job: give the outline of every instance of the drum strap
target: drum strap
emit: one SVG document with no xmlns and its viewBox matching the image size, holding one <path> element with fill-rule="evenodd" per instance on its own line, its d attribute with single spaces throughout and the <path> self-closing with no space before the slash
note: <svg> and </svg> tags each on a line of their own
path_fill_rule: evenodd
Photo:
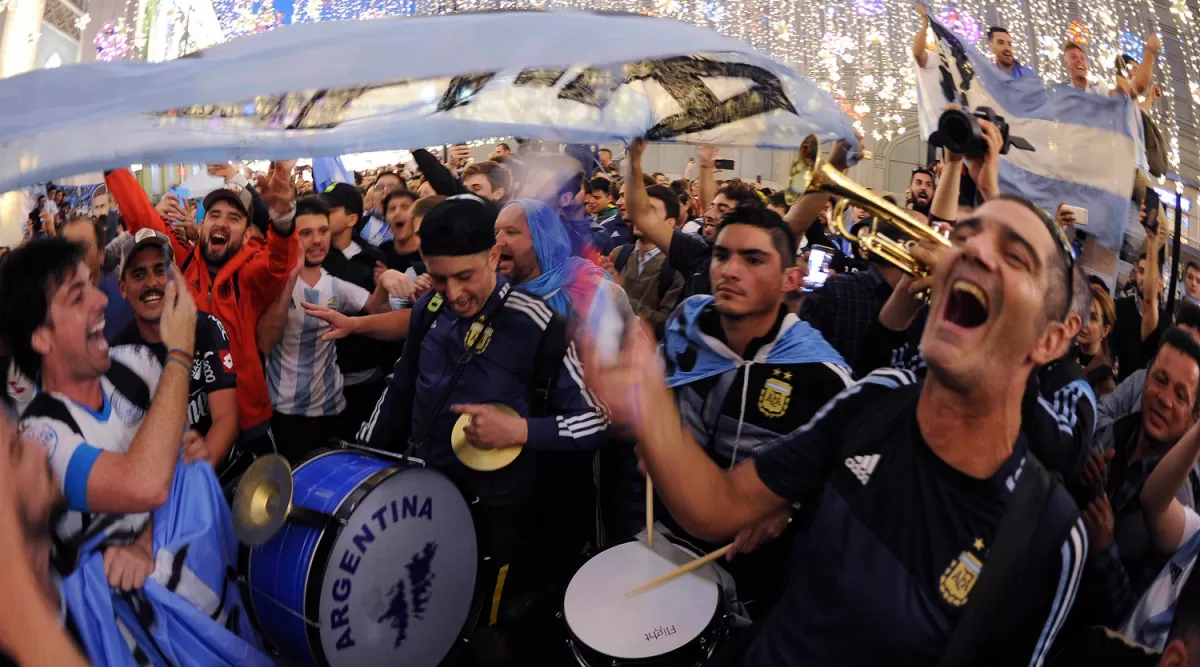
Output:
<svg viewBox="0 0 1200 667">
<path fill-rule="evenodd" d="M 453 370 L 451 377 L 444 387 L 423 425 L 419 434 L 414 434 L 410 439 L 407 447 L 403 453 L 403 457 L 407 459 L 415 448 L 423 443 L 434 423 L 435 417 L 443 411 L 450 396 L 460 379 L 468 364 L 476 357 L 482 354 L 490 340 L 490 336 L 477 335 L 471 345 L 466 346 L 463 353 L 458 360 Z M 472 323 L 470 328 L 479 327 L 481 330 L 491 325 L 488 321 L 490 315 L 494 313 L 502 313 L 505 303 L 514 290 L 509 284 L 502 294 L 500 299 L 493 308 L 480 314 Z"/>
</svg>

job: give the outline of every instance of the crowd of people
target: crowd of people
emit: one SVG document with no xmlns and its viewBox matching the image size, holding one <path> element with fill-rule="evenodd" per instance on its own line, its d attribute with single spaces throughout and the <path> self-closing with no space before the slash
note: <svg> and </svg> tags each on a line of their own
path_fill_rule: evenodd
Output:
<svg viewBox="0 0 1200 667">
<path fill-rule="evenodd" d="M 87 209 L 71 210 L 51 187 L 28 217 L 24 243 L 0 256 L 0 367 L 6 375 L 0 442 L 0 577 L 13 602 L 0 612 L 0 656 L 28 665 L 65 665 L 102 660 L 87 649 L 64 582 L 94 551 L 108 586 L 133 600 L 155 579 L 255 648 L 264 645 L 243 619 L 235 583 L 211 583 L 199 596 L 161 561 L 160 522 L 191 515 L 159 511 L 177 499 L 181 470 L 210 466 L 227 497 L 254 459 L 277 452 L 296 465 L 338 441 L 417 458 L 449 478 L 471 503 L 482 554 L 479 578 L 488 601 L 461 665 L 573 665 L 559 613 L 565 586 L 586 557 L 643 534 L 648 501 L 664 535 L 700 554 L 733 543 L 720 566 L 734 582 L 727 604 L 740 621 L 726 630 L 707 664 L 759 666 L 905 664 L 1200 664 L 1200 582 L 1189 578 L 1199 546 L 1200 264 L 1187 262 L 1177 303 L 1166 303 L 1163 274 L 1169 230 L 1153 188 L 1134 193 L 1147 240 L 1127 285 L 1114 285 L 1076 265 L 1077 232 L 1071 205 L 1048 213 L 998 183 L 1001 134 L 984 119 L 985 155 L 941 153 L 935 163 L 914 170 L 904 194 L 877 193 L 934 233 L 910 240 L 867 198 L 842 208 L 825 192 L 778 192 L 720 173 L 716 148 L 702 145 L 677 178 L 643 171 L 645 142 L 634 139 L 623 152 L 521 139 L 499 144 L 484 162 L 459 145 L 314 190 L 311 171 L 276 161 L 265 175 L 231 163 L 207 167 L 224 185 L 194 201 L 169 192 L 154 203 L 127 169 L 110 171 Z M 464 435 L 482 449 L 524 448 L 510 465 L 486 472 L 464 466 L 450 445 L 461 415 L 471 416 Z M 868 251 L 856 236 L 868 230 L 901 243 L 924 270 L 914 275 Z M 987 40 L 999 68 L 1013 77 L 1037 75 L 1014 59 L 1008 30 L 992 27 Z M 589 318 L 601 299 L 619 313 L 623 334 L 608 354 Z M 1137 66 L 1102 94 L 1153 95 L 1148 66 Z M 1074 86 L 1087 88 L 1087 54 L 1076 45 L 1063 53 Z M 157 664 L 125 619 L 122 634 L 137 659 Z M 828 162 L 844 172 L 852 158 L 840 142 Z M 923 68 L 929 55 L 922 28 L 912 53 Z"/>
</svg>

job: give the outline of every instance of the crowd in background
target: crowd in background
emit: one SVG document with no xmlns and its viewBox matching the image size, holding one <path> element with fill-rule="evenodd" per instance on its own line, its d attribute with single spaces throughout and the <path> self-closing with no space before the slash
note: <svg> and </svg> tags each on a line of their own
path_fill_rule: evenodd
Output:
<svg viewBox="0 0 1200 667">
<path fill-rule="evenodd" d="M 171 472 L 161 453 L 209 461 L 228 492 L 254 458 L 275 451 L 297 464 L 337 439 L 395 452 L 410 447 L 482 505 L 494 530 L 482 539 L 504 563 L 536 563 L 542 579 L 516 568 L 508 585 L 529 595 L 509 619 L 526 630 L 507 637 L 516 664 L 563 664 L 543 633 L 579 556 L 633 539 L 644 525 L 644 469 L 655 479 L 657 514 L 673 534 L 704 552 L 732 539 L 728 568 L 750 626 L 718 651 L 714 664 L 963 664 L 1101 664 L 1099 660 L 1200 665 L 1200 593 L 1189 577 L 1200 543 L 1196 499 L 1200 489 L 1200 264 L 1182 267 L 1180 298 L 1168 309 L 1163 271 L 1170 227 L 1152 187 L 1133 193 L 1146 240 L 1130 279 L 1116 286 L 1077 267 L 1074 248 L 1086 235 L 1068 205 L 1049 213 L 998 187 L 999 138 L 995 126 L 981 120 L 988 151 L 971 157 L 942 151 L 935 163 L 913 170 L 905 193 L 874 193 L 948 241 L 920 238 L 908 248 L 925 271 L 913 276 L 861 245 L 859 234 L 910 241 L 869 199 L 838 203 L 823 193 L 788 193 L 722 174 L 716 148 L 703 145 L 678 174 L 644 173 L 640 139 L 616 156 L 610 149 L 519 140 L 497 144 L 487 161 L 472 161 L 467 146 L 412 151 L 413 162 L 354 173 L 352 183 L 314 183 L 312 170 L 277 161 L 266 174 L 224 163 L 207 167 L 224 185 L 193 201 L 169 192 L 153 203 L 128 169 L 110 171 L 88 206 L 75 209 L 50 185 L 25 224 L 25 243 L 0 255 L 0 338 L 7 402 L 24 429 L 5 428 L 4 455 L 19 472 L 43 445 L 71 512 L 53 527 L 58 540 L 102 530 L 87 516 L 146 513 L 164 503 Z M 150 388 L 138 425 L 116 436 L 121 464 L 78 463 L 108 426 L 81 402 L 91 384 L 130 402 Z M 495 474 L 467 471 L 445 449 L 458 414 L 473 416 L 472 438 L 487 448 L 522 446 L 537 453 Z M 142 520 L 114 539 L 108 573 L 112 586 L 137 591 L 154 568 Z M 617 362 L 597 366 L 586 318 L 600 284 L 628 324 Z M 16 473 L 10 483 L 26 540 L 43 545 L 54 497 Z M 1013 59 L 1006 29 L 988 32 L 998 67 L 1016 77 L 1033 73 Z M 1151 95 L 1149 82 L 1132 73 L 1110 92 Z M 1067 49 L 1073 80 L 1087 81 L 1085 53 Z M 851 157 L 839 142 L 828 161 L 844 172 Z M 1022 508 L 1025 534 L 1007 518 L 1010 505 Z M 491 405 L 511 394 L 516 417 Z M 913 56 L 926 57 L 922 30 Z"/>
</svg>

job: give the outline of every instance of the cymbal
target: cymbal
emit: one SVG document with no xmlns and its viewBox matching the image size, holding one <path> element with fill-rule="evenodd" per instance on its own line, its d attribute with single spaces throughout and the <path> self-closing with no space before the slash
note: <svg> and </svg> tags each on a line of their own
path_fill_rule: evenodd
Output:
<svg viewBox="0 0 1200 667">
<path fill-rule="evenodd" d="M 258 546 L 267 542 L 276 534 L 286 521 L 291 508 L 293 489 L 293 481 L 291 467 L 285 458 L 275 453 L 261 457 L 248 467 L 238 485 L 232 504 L 232 517 L 235 533 L 240 541 L 250 546 Z"/>
<path fill-rule="evenodd" d="M 454 453 L 464 465 L 472 469 L 480 471 L 492 471 L 500 469 L 509 465 L 518 457 L 523 449 L 521 445 L 499 449 L 480 448 L 470 441 L 465 434 L 465 428 L 470 424 L 471 416 L 463 413 L 457 420 L 452 431 L 451 442 Z M 511 416 L 518 416 L 517 412 L 508 406 L 498 403 L 492 404 Z"/>
</svg>

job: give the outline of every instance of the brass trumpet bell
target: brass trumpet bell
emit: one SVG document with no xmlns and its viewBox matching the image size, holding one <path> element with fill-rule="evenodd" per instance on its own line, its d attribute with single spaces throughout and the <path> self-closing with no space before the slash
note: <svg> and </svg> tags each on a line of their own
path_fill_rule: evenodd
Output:
<svg viewBox="0 0 1200 667">
<path fill-rule="evenodd" d="M 947 247 L 951 244 L 943 233 L 918 219 L 909 212 L 873 193 L 838 170 L 821 156 L 819 142 L 815 135 L 808 135 L 800 146 L 797 159 L 792 164 L 784 200 L 791 206 L 807 193 L 824 193 L 838 198 L 829 221 L 830 228 L 840 236 L 859 243 L 862 247 L 912 276 L 928 275 L 929 269 L 913 258 L 905 244 L 883 235 L 878 228 L 880 220 L 886 221 L 912 240 L 928 239 Z M 872 228 L 855 235 L 844 228 L 843 217 L 847 207 L 852 204 L 872 215 Z"/>
</svg>

